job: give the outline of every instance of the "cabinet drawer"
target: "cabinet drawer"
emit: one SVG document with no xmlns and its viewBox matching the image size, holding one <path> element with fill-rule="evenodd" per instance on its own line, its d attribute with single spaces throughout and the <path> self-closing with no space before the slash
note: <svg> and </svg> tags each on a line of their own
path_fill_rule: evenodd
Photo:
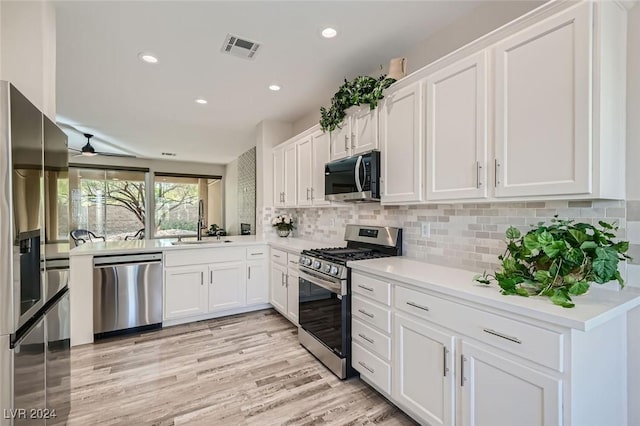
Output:
<svg viewBox="0 0 640 426">
<path fill-rule="evenodd" d="M 300 255 L 295 253 L 288 253 L 287 256 L 287 265 L 290 271 L 295 269 L 295 271 L 299 270 L 299 263 Z"/>
<path fill-rule="evenodd" d="M 360 296 L 354 295 L 352 299 L 352 316 L 361 320 L 365 323 L 373 326 L 386 333 L 390 333 L 391 329 L 391 313 L 389 309 L 379 305 L 375 304 L 364 299 Z"/>
<path fill-rule="evenodd" d="M 389 395 L 391 394 L 391 369 L 390 365 L 374 355 L 355 342 L 352 342 L 352 365 L 358 372 L 370 382 L 378 387 L 382 391 Z"/>
<path fill-rule="evenodd" d="M 267 246 L 257 246 L 255 247 L 248 247 L 246 250 L 246 256 L 247 260 L 263 259 L 267 257 L 267 255 L 268 251 L 269 251 Z"/>
<path fill-rule="evenodd" d="M 245 259 L 245 249 L 240 247 L 227 247 L 223 248 L 205 249 L 183 250 L 173 250 L 165 253 L 164 263 L 166 267 L 216 263 L 216 262 L 237 261 L 241 261 Z"/>
<path fill-rule="evenodd" d="M 563 337 L 561 333 L 545 329 L 442 299 L 431 295 L 399 286 L 395 286 L 395 307 L 400 310 L 428 320 L 461 333 L 485 343 L 551 368 L 562 372 L 563 342 Z"/>
<path fill-rule="evenodd" d="M 368 326 L 359 320 L 354 318 L 352 320 L 352 339 L 365 348 L 376 355 L 387 361 L 390 361 L 391 349 L 391 341 L 390 337 Z"/>
<path fill-rule="evenodd" d="M 284 266 L 287 266 L 287 253 L 281 250 L 271 248 L 271 261 L 280 264 Z"/>
<path fill-rule="evenodd" d="M 354 293 L 363 295 L 386 305 L 390 305 L 390 293 L 391 285 L 387 282 L 365 275 L 357 273 L 352 273 L 352 292 Z"/>
</svg>

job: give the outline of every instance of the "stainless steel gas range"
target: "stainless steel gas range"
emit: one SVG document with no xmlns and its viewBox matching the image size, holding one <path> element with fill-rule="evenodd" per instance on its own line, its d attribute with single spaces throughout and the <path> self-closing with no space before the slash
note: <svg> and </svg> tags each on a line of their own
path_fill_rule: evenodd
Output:
<svg viewBox="0 0 640 426">
<path fill-rule="evenodd" d="M 340 378 L 344 379 L 357 374 L 351 366 L 351 270 L 346 266 L 346 262 L 384 257 L 402 255 L 402 229 L 386 227 L 347 225 L 345 232 L 346 247 L 326 248 L 302 251 L 300 259 L 299 298 L 299 340 L 302 345 Z"/>
</svg>

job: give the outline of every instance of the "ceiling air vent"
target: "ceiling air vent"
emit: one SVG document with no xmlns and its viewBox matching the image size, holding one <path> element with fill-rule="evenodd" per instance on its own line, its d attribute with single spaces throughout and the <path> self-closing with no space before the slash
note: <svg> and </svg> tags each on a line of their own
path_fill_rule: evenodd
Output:
<svg viewBox="0 0 640 426">
<path fill-rule="evenodd" d="M 259 48 L 260 44 L 256 42 L 241 38 L 237 36 L 231 34 L 227 34 L 221 50 L 222 52 L 246 59 L 253 59 Z"/>
</svg>

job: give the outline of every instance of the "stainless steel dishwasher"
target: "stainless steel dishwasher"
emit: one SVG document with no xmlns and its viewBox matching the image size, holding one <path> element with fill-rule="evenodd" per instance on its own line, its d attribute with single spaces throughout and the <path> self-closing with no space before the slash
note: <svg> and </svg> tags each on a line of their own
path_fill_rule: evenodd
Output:
<svg viewBox="0 0 640 426">
<path fill-rule="evenodd" d="M 96 338 L 108 337 L 112 335 L 161 327 L 163 303 L 162 268 L 162 253 L 150 253 L 146 254 L 99 256 L 94 257 L 94 295 L 93 300 L 94 334 Z"/>
</svg>

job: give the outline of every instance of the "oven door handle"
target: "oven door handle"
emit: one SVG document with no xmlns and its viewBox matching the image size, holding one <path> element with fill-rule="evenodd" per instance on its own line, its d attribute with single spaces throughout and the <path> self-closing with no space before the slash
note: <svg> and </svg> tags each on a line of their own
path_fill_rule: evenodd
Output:
<svg viewBox="0 0 640 426">
<path fill-rule="evenodd" d="M 360 180 L 360 171 L 362 160 L 362 155 L 360 155 L 357 159 L 355 167 L 355 181 L 357 189 L 357 192 L 361 193 L 363 191 L 362 186 L 362 184 Z M 365 169 L 365 174 L 366 172 L 366 167 Z"/>
<path fill-rule="evenodd" d="M 299 273 L 299 277 L 304 280 L 311 282 L 313 284 L 335 293 L 342 296 L 347 294 L 343 291 L 341 283 L 336 283 L 328 281 L 304 271 L 300 270 Z"/>
</svg>

